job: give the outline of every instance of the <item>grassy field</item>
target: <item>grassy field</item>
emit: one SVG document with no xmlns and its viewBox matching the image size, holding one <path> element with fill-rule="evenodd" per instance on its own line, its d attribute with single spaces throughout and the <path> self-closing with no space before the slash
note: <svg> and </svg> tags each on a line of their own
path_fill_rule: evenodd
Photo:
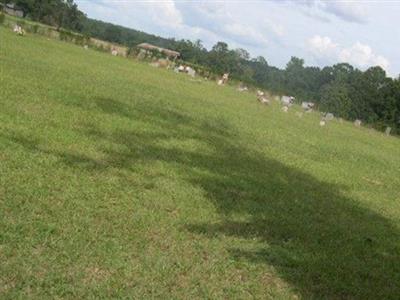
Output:
<svg viewBox="0 0 400 300">
<path fill-rule="evenodd" d="M 240 94 L 232 88 L 218 87 L 214 82 L 195 82 L 186 76 L 58 41 L 36 36 L 19 37 L 0 27 L 0 299 L 52 298 L 237 299 L 399 299 L 400 289 L 400 140 L 365 128 L 356 128 L 351 124 L 334 121 L 320 128 L 318 113 L 297 117 L 294 110 L 284 114 L 277 103 L 268 107 L 259 105 L 252 94 Z"/>
</svg>

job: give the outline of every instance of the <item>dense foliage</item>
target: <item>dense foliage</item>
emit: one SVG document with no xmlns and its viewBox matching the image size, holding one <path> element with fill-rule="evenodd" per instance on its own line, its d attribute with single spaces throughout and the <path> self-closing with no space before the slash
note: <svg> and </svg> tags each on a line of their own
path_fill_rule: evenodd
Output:
<svg viewBox="0 0 400 300">
<path fill-rule="evenodd" d="M 7 3 L 11 2 L 15 4 L 24 11 L 25 16 L 33 20 L 37 21 L 60 28 L 65 28 L 78 31 L 83 31 L 83 23 L 85 16 L 78 8 L 73 0 L 12 0 L 14 1 L 6 0 L 2 0 L 3 3 Z"/>
<path fill-rule="evenodd" d="M 164 47 L 168 46 L 170 41 L 166 39 L 153 35 L 142 32 L 137 30 L 131 29 L 121 26 L 108 23 L 102 21 L 86 18 L 83 22 L 83 27 L 82 32 L 93 37 L 115 43 L 123 44 L 132 47 L 144 42 L 155 44 Z"/>
<path fill-rule="evenodd" d="M 208 68 L 212 73 L 219 74 L 229 72 L 232 78 L 266 89 L 274 93 L 294 95 L 299 101 L 312 101 L 316 103 L 320 110 L 331 112 L 338 116 L 351 120 L 360 119 L 379 129 L 389 126 L 399 133 L 400 129 L 400 79 L 387 78 L 384 70 L 379 67 L 373 67 L 363 72 L 346 63 L 337 64 L 333 66 L 321 68 L 315 67 L 306 67 L 303 59 L 292 57 L 284 70 L 269 65 L 264 57 L 251 58 L 248 52 L 243 49 L 230 49 L 226 43 L 220 42 L 213 46 L 211 50 L 207 50 L 200 41 L 196 41 L 167 39 L 135 30 L 88 18 L 79 10 L 73 0 L 16 0 L 15 3 L 25 11 L 26 16 L 34 20 L 56 26 L 78 31 L 84 34 L 104 40 L 133 47 L 139 43 L 146 42 L 173 49 L 180 52 L 182 60 Z"/>
</svg>

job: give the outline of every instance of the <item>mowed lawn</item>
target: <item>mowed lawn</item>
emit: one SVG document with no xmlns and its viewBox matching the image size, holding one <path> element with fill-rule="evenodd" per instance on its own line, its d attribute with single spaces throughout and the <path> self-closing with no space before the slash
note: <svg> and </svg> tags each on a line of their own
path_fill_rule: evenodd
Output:
<svg viewBox="0 0 400 300">
<path fill-rule="evenodd" d="M 184 75 L 158 69 L 130 60 L 37 36 L 19 37 L 0 27 L 0 299 L 108 298 L 180 299 L 398 299 L 400 294 L 400 140 L 365 128 L 356 128 L 350 123 L 333 121 L 323 128 L 319 126 L 319 115 L 315 113 L 297 117 L 294 109 L 284 114 L 277 103 L 268 107 L 260 105 L 251 93 L 237 93 L 234 88 L 217 86 L 214 82 L 197 82 Z"/>
</svg>

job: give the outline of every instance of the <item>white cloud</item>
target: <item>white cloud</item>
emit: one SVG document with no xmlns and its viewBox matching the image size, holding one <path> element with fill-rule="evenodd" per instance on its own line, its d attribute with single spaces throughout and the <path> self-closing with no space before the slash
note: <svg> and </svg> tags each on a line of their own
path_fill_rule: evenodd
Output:
<svg viewBox="0 0 400 300">
<path fill-rule="evenodd" d="M 243 44 L 250 45 L 258 47 L 268 45 L 268 41 L 266 37 L 256 29 L 249 27 L 239 23 L 228 23 L 222 27 L 222 31 L 228 35 L 233 39 L 239 41 Z"/>
<path fill-rule="evenodd" d="M 338 17 L 346 21 L 359 23 L 363 23 L 367 22 L 367 15 L 366 6 L 361 2 L 363 1 L 358 2 L 352 1 L 324 1 L 324 10 L 329 13 L 333 14 Z"/>
<path fill-rule="evenodd" d="M 338 44 L 334 43 L 329 37 L 322 37 L 318 35 L 316 35 L 310 39 L 309 42 L 310 47 L 312 52 L 317 55 L 322 55 L 326 56 L 326 55 L 330 56 L 336 52 L 338 47 Z"/>
<path fill-rule="evenodd" d="M 307 15 L 311 17 L 316 18 L 322 21 L 328 21 L 328 19 L 321 14 L 333 15 L 343 20 L 348 22 L 361 23 L 366 23 L 368 20 L 368 16 L 366 7 L 361 1 L 341 0 L 305 0 L 301 1 L 295 0 L 288 0 L 298 5 L 305 6 L 306 10 L 303 12 Z"/>
<path fill-rule="evenodd" d="M 323 64 L 329 63 L 327 64 L 342 62 L 346 62 L 354 65 L 362 69 L 365 69 L 371 66 L 381 66 L 384 70 L 389 71 L 389 61 L 384 57 L 375 53 L 369 45 L 358 42 L 349 47 L 344 47 L 334 42 L 327 36 L 324 37 L 316 35 L 309 39 L 307 43 L 309 51 L 310 51 L 318 63 Z"/>
<path fill-rule="evenodd" d="M 183 18 L 180 11 L 176 8 L 174 0 L 166 0 L 158 2 L 146 2 L 147 8 L 151 11 L 153 21 L 161 25 L 170 27 L 175 28 L 179 27 L 183 25 Z"/>
<path fill-rule="evenodd" d="M 177 6 L 184 17 L 184 22 L 189 26 L 196 26 L 214 34 L 215 36 L 219 36 L 223 40 L 229 39 L 229 42 L 236 45 L 240 45 L 256 47 L 262 47 L 268 45 L 268 40 L 266 37 L 265 32 L 261 31 L 260 28 L 253 26 L 243 19 L 233 15 L 231 9 L 227 4 L 227 2 L 220 2 L 198 1 L 195 6 L 194 4 L 189 2 L 177 2 Z M 283 35 L 283 30 L 281 26 L 271 26 L 271 32 L 278 32 Z"/>
<path fill-rule="evenodd" d="M 117 8 L 122 17 L 124 16 L 132 14 L 136 16 L 145 17 L 147 18 L 147 23 L 151 22 L 156 25 L 171 28 L 180 28 L 183 24 L 183 18 L 180 11 L 177 8 L 173 0 L 153 1 L 145 0 L 135 2 L 125 1 L 112 2 L 112 7 Z"/>
<path fill-rule="evenodd" d="M 366 68 L 370 66 L 379 66 L 388 71 L 389 65 L 389 61 L 384 57 L 380 55 L 375 54 L 372 50 L 370 46 L 358 42 L 349 48 L 346 48 L 341 50 L 338 57 L 340 61 L 348 62 L 356 65 L 362 68 Z"/>
</svg>

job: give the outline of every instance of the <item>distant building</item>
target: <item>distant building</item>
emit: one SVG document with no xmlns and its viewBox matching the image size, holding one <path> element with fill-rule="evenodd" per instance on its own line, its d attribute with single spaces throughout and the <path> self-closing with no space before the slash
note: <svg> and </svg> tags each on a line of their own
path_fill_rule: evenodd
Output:
<svg viewBox="0 0 400 300">
<path fill-rule="evenodd" d="M 0 3 L 0 8 L 6 13 L 13 16 L 20 17 L 24 17 L 24 12 L 21 8 L 17 7 L 14 3 L 10 3 L 3 5 L 5 4 Z"/>
<path fill-rule="evenodd" d="M 145 51 L 153 51 L 155 50 L 160 52 L 161 53 L 162 53 L 169 58 L 171 58 L 174 60 L 180 56 L 180 54 L 179 52 L 164 48 L 163 48 L 153 45 L 146 43 L 142 43 L 138 45 L 137 44 L 137 48 L 142 49 Z"/>
</svg>

